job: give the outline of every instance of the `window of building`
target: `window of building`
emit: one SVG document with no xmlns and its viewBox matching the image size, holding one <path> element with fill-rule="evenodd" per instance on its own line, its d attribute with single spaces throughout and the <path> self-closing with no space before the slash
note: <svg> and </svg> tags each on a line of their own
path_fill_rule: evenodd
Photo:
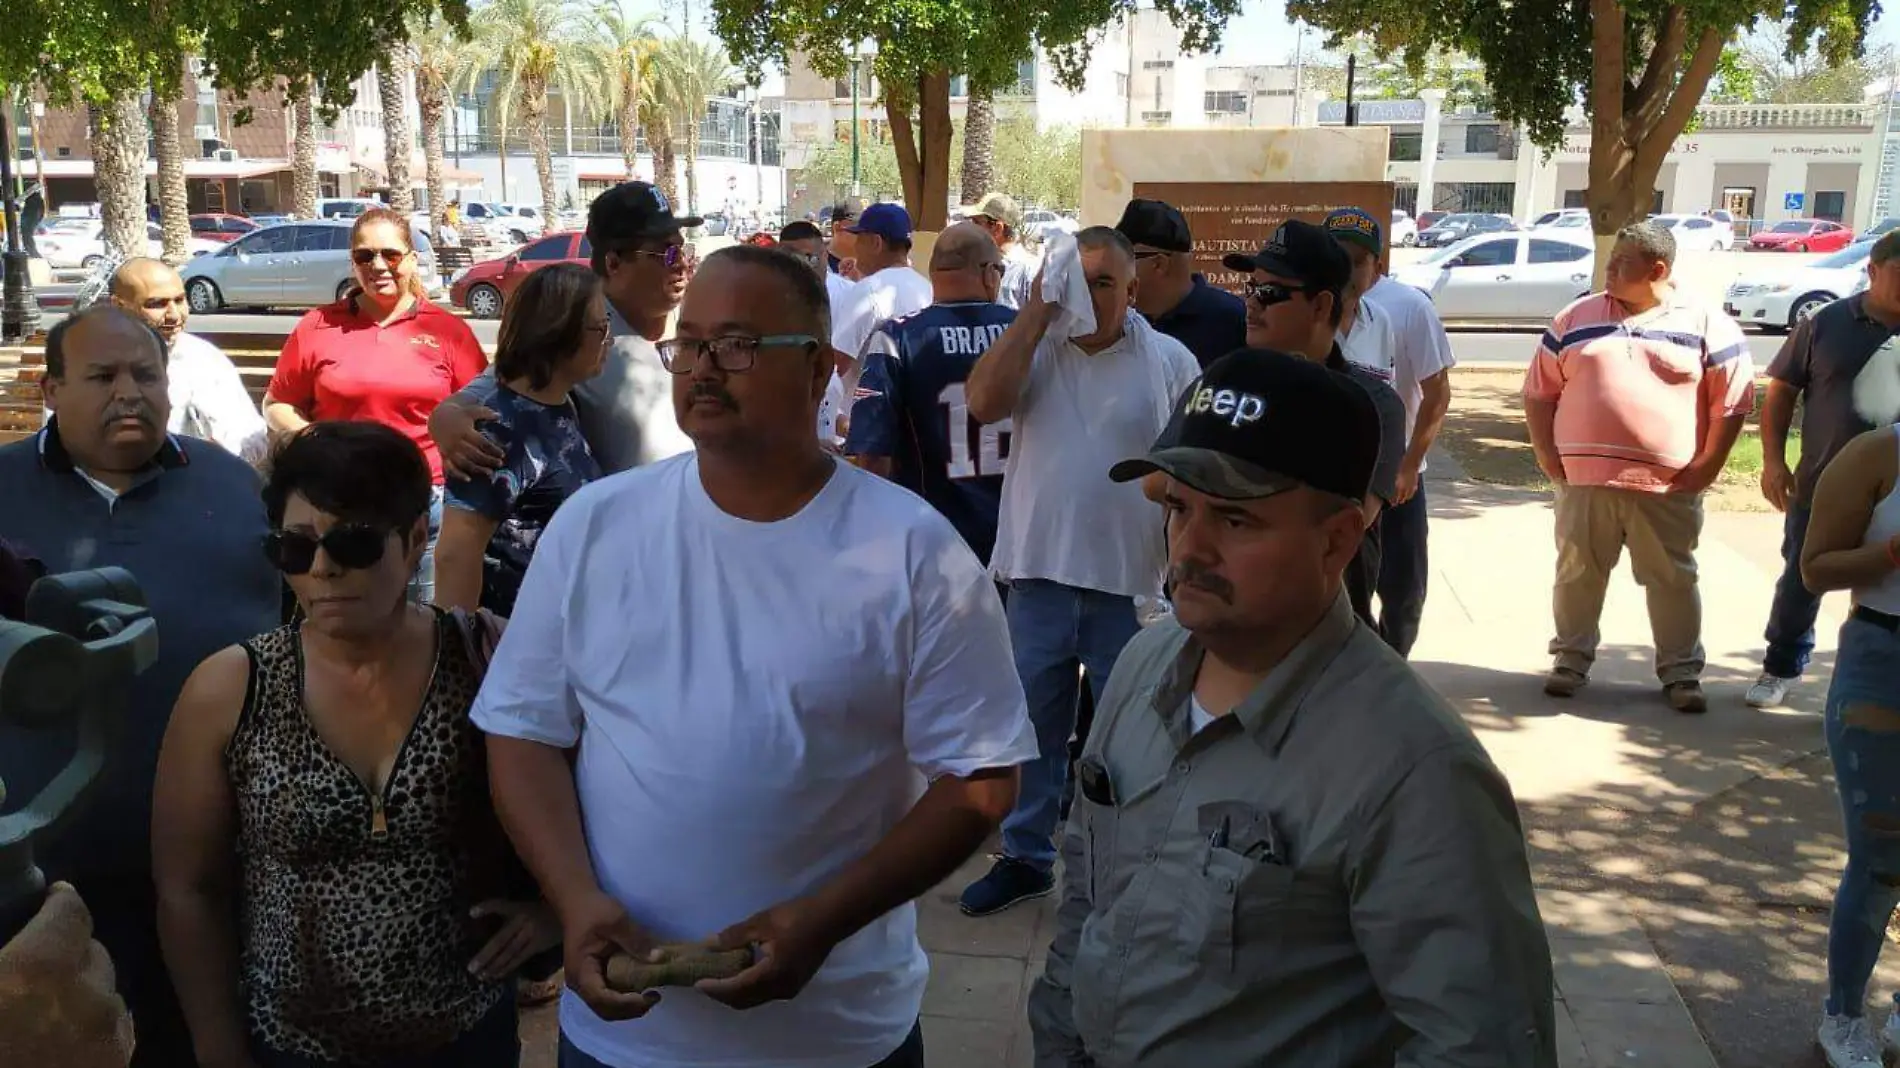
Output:
<svg viewBox="0 0 1900 1068">
<path fill-rule="evenodd" d="M 1472 124 L 1465 127 L 1465 152 L 1473 154 L 1483 154 L 1494 155 L 1498 152 L 1500 140 L 1499 126 L 1495 124 Z"/>
<path fill-rule="evenodd" d="M 1418 192 L 1418 186 L 1414 183 L 1396 183 L 1394 187 L 1394 208 L 1416 217 L 1416 211 Z"/>
<path fill-rule="evenodd" d="M 1147 126 L 1167 126 L 1171 124 L 1171 111 L 1159 110 L 1150 110 L 1141 112 L 1142 123 Z"/>
<path fill-rule="evenodd" d="M 1205 91 L 1204 96 L 1204 111 L 1211 114 L 1222 113 L 1244 113 L 1247 109 L 1246 93 L 1239 91 Z"/>
<path fill-rule="evenodd" d="M 1116 84 L 1115 92 L 1118 97 L 1125 98 L 1130 94 L 1131 84 L 1130 74 L 1122 73 L 1115 74 Z"/>
<path fill-rule="evenodd" d="M 1574 189 L 1564 191 L 1562 207 L 1567 208 L 1583 208 L 1587 206 L 1585 202 L 1586 190 Z"/>
<path fill-rule="evenodd" d="M 1844 218 L 1844 191 L 1816 191 L 1813 196 L 1813 217 L 1838 222 Z"/>
<path fill-rule="evenodd" d="M 1264 88 L 1256 90 L 1256 96 L 1267 97 L 1291 97 L 1295 95 L 1294 89 L 1288 88 Z"/>
<path fill-rule="evenodd" d="M 1435 209 L 1453 212 L 1495 213 L 1508 214 L 1512 212 L 1516 184 L 1509 182 L 1450 182 L 1437 184 L 1434 189 Z"/>
<path fill-rule="evenodd" d="M 1174 67 L 1174 60 L 1146 60 L 1142 65 L 1144 70 L 1168 70 Z"/>
<path fill-rule="evenodd" d="M 1422 159 L 1422 131 L 1401 131 L 1396 129 L 1391 132 L 1389 146 L 1391 160 L 1401 162 L 1416 162 Z"/>
<path fill-rule="evenodd" d="M 1153 82 L 1153 110 L 1160 110 L 1163 105 L 1163 93 L 1162 78 L 1156 75 Z"/>
</svg>

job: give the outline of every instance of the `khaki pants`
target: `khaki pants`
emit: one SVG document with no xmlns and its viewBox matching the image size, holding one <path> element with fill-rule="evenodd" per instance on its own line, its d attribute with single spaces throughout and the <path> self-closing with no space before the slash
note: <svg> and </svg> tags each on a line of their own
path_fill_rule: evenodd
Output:
<svg viewBox="0 0 1900 1068">
<path fill-rule="evenodd" d="M 1552 602 L 1556 633 L 1549 647 L 1557 666 L 1588 673 L 1600 642 L 1599 621 L 1608 582 L 1624 547 L 1628 546 L 1633 577 L 1646 594 L 1655 651 L 1655 672 L 1664 685 L 1698 679 L 1706 663 L 1700 636 L 1701 611 L 1694 554 L 1702 524 L 1701 495 L 1659 494 L 1589 486 L 1560 486 L 1556 494 L 1555 529 L 1558 556 Z"/>
</svg>

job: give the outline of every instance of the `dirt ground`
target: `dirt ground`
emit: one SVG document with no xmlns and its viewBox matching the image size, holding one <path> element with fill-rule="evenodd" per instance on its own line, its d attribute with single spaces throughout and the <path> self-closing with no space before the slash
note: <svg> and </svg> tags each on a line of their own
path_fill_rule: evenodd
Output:
<svg viewBox="0 0 1900 1068">
<path fill-rule="evenodd" d="M 1548 485 L 1533 457 L 1523 419 L 1520 393 L 1524 372 L 1515 369 L 1459 368 L 1453 370 L 1453 400 L 1438 440 L 1474 481 L 1517 487 L 1543 487 Z M 1706 497 L 1707 508 L 1728 511 L 1769 511 L 1759 489 L 1761 451 L 1755 422 L 1752 415 L 1720 479 Z"/>
</svg>

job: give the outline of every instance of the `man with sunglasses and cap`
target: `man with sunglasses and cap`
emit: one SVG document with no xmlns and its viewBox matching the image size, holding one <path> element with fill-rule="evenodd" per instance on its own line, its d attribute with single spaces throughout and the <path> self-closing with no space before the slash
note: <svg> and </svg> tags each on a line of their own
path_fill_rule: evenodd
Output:
<svg viewBox="0 0 1900 1068">
<path fill-rule="evenodd" d="M 165 432 L 170 412 L 165 346 L 159 334 L 143 319 L 115 305 L 99 305 L 59 322 L 46 337 L 44 393 L 53 418 L 35 436 L 0 448 L 0 537 L 56 572 L 123 566 L 138 580 L 161 636 L 159 657 L 131 689 L 129 708 L 114 743 L 114 766 L 75 823 L 38 856 L 48 876 L 73 883 L 93 912 L 96 935 L 118 966 L 120 987 L 137 1023 L 138 1047 L 133 1064 L 166 1068 L 194 1063 L 191 1043 L 158 947 L 151 863 L 151 802 L 160 743 L 186 677 L 211 653 L 279 625 L 282 582 L 261 551 L 268 526 L 256 471 L 222 447 Z M 74 743 L 70 731 L 0 729 L 0 779 L 14 804 L 32 797 L 72 759 Z"/>
<path fill-rule="evenodd" d="M 1029 291 L 1041 266 L 1040 258 L 1026 249 L 1021 242 L 1022 215 L 1015 201 L 1004 193 L 992 192 L 983 197 L 977 204 L 963 209 L 964 216 L 972 223 L 987 232 L 1001 251 L 1004 268 L 997 302 L 1010 309 L 1019 309 L 1028 301 Z"/>
<path fill-rule="evenodd" d="M 676 215 L 666 195 L 649 183 L 629 180 L 601 194 L 590 206 L 585 239 L 592 249 L 592 269 L 603 279 L 613 340 L 600 374 L 574 388 L 572 396 L 586 442 L 605 473 L 611 474 L 690 450 L 692 442 L 681 432 L 671 407 L 670 377 L 662 368 L 655 345 L 665 334 L 698 259 L 682 231 L 701 225 L 701 217 Z M 505 461 L 502 450 L 480 432 L 476 424 L 497 417 L 484 403 L 497 389 L 492 369 L 436 409 L 428 424 L 448 472 L 463 478 L 486 479 Z"/>
<path fill-rule="evenodd" d="M 1364 503 L 1366 530 L 1361 549 L 1347 571 L 1346 586 L 1353 609 L 1367 624 L 1376 626 L 1371 604 L 1380 570 L 1379 520 L 1383 509 L 1396 502 L 1398 474 L 1405 437 L 1405 414 L 1398 396 L 1377 375 L 1346 359 L 1337 339 L 1352 279 L 1350 258 L 1323 228 L 1300 220 L 1290 220 L 1279 227 L 1255 255 L 1229 254 L 1222 259 L 1224 267 L 1249 274 L 1247 340 L 1250 346 L 1291 353 L 1347 375 L 1369 393 L 1378 411 L 1378 459 Z"/>
<path fill-rule="evenodd" d="M 1134 245 L 1138 268 L 1137 307 L 1159 331 L 1178 340 L 1192 352 L 1202 367 L 1246 344 L 1246 306 L 1242 299 L 1208 283 L 1203 275 L 1193 270 L 1192 237 L 1186 219 L 1178 209 L 1162 201 L 1138 198 L 1130 200 L 1116 228 Z"/>
<path fill-rule="evenodd" d="M 1343 375 L 1283 353 L 1244 350 L 1215 361 L 1177 403 L 1174 441 L 1111 468 L 1114 480 L 1162 477 L 1175 612 L 1139 633 L 1119 658 L 1078 770 L 1079 789 L 1064 845 L 1064 888 L 1045 969 L 1030 991 L 1029 1018 L 1039 1068 L 1150 1064 L 1332 1068 L 1339 1065 L 1457 1065 L 1463 1068 L 1556 1068 L 1551 956 L 1532 886 L 1526 847 L 1510 788 L 1458 714 L 1353 614 L 1341 586 L 1366 524 L 1362 505 L 1379 462 L 1377 412 L 1366 392 Z"/>
</svg>

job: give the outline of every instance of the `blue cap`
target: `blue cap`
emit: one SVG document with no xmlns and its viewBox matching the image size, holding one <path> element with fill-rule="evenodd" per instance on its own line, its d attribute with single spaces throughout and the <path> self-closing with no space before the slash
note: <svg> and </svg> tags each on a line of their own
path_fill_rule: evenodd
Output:
<svg viewBox="0 0 1900 1068">
<path fill-rule="evenodd" d="M 844 228 L 849 232 L 856 234 L 872 234 L 894 243 L 909 244 L 912 236 L 912 220 L 905 208 L 897 203 L 878 203 L 866 207 L 856 222 Z"/>
<path fill-rule="evenodd" d="M 1325 219 L 1323 225 L 1329 234 L 1337 240 L 1354 243 L 1367 250 L 1376 257 L 1382 254 L 1382 233 L 1379 224 L 1368 212 L 1356 207 L 1344 207 L 1331 212 Z"/>
</svg>

